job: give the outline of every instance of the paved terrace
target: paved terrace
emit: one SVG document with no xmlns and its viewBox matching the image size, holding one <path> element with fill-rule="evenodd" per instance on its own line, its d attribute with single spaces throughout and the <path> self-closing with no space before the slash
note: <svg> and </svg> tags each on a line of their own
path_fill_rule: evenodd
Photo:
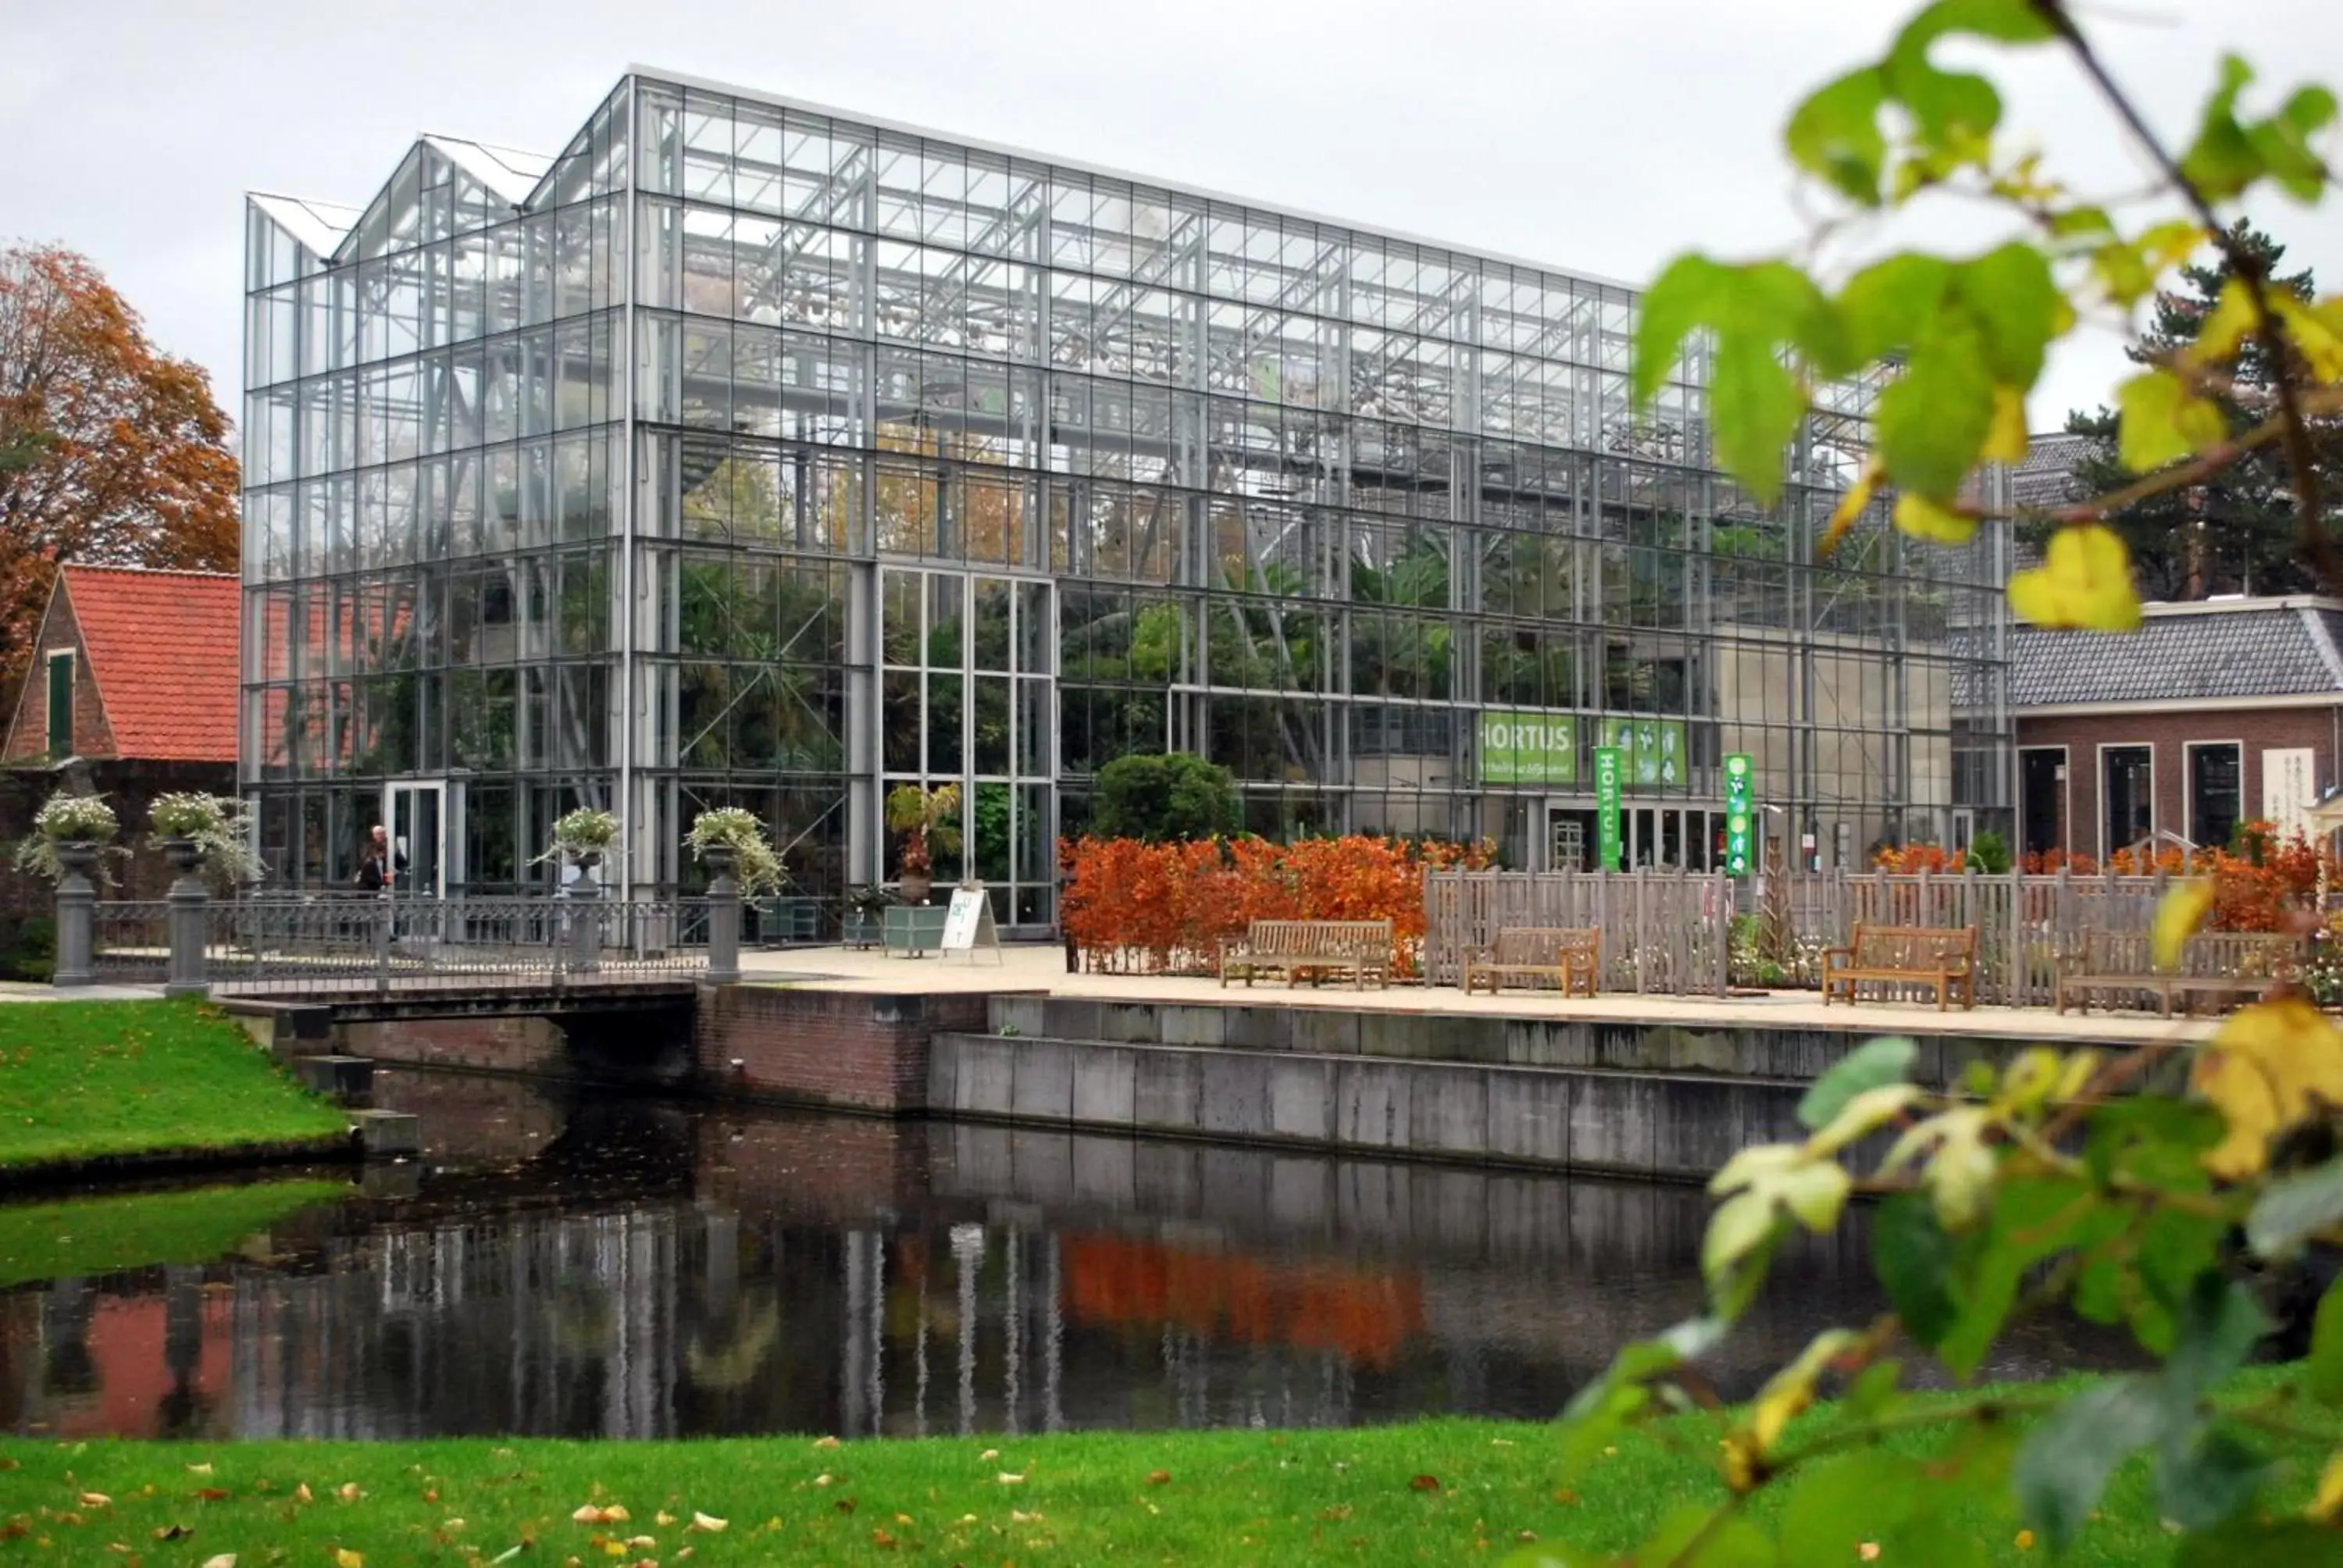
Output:
<svg viewBox="0 0 2343 1568">
<path fill-rule="evenodd" d="M 2166 1040 L 2202 1040 L 2217 1026 L 2211 1019 L 2167 1020 L 2144 1013 L 2054 1014 L 2050 1010 L 1980 1006 L 1972 1010 L 1879 1002 L 1823 1007 L 1817 992 L 1789 990 L 1724 998 L 1610 995 L 1564 1000 L 1551 992 L 1515 991 L 1469 997 L 1456 988 L 1405 985 L 1361 991 L 1343 985 L 1289 989 L 1280 982 L 1222 988 L 1215 978 L 1066 973 L 1061 947 L 1005 946 L 996 965 L 990 953 L 910 958 L 844 947 L 742 952 L 744 980 L 807 989 L 870 993 L 958 993 L 1007 990 L 1135 1002 L 1209 1003 L 1218 1001 L 1397 1012 L 1577 1020 L 1696 1027 L 1755 1022 L 1780 1029 L 1837 1029 L 1862 1034 L 1949 1034 L 2120 1046 Z"/>
</svg>

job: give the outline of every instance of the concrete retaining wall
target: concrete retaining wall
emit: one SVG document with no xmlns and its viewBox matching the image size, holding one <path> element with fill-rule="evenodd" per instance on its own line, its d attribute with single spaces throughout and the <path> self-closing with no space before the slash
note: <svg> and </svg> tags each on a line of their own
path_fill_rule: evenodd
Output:
<svg viewBox="0 0 2343 1568">
<path fill-rule="evenodd" d="M 929 1105 L 937 1112 L 1032 1124 L 1384 1152 L 1392 1155 L 1584 1170 L 1646 1177 L 1704 1180 L 1743 1145 L 1804 1136 L 1794 1116 L 1803 1083 L 1573 1068 L 1535 1068 L 1254 1050 L 947 1033 L 937 1036 L 930 1051 Z"/>
</svg>

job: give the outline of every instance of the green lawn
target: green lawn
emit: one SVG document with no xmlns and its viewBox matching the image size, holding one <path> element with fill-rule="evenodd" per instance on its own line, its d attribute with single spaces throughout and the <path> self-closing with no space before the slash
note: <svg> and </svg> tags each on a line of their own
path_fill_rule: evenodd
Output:
<svg viewBox="0 0 2343 1568">
<path fill-rule="evenodd" d="M 0 1170 L 114 1155 L 221 1150 L 332 1136 L 347 1127 L 343 1112 L 298 1086 L 232 1020 L 198 1001 L 117 1001 L 0 1004 Z"/>
<path fill-rule="evenodd" d="M 338 1198 L 350 1190 L 337 1181 L 296 1180 L 151 1193 L 136 1193 L 0 1206 L 0 1288 L 60 1277 L 88 1277 L 159 1263 L 196 1263 L 222 1256 L 299 1209 Z"/>
<path fill-rule="evenodd" d="M 126 1549 L 155 1563 L 196 1563 L 232 1552 L 240 1563 L 334 1563 L 344 1550 L 373 1565 L 498 1562 L 541 1563 L 1400 1563 L 1498 1561 L 1535 1535 L 1540 1550 L 1618 1551 L 1680 1503 L 1721 1496 L 1699 1432 L 1680 1450 L 1633 1436 L 1563 1490 L 1550 1426 L 1440 1421 L 1359 1431 L 998 1436 L 823 1445 L 806 1437 L 652 1443 L 478 1440 L 370 1444 L 256 1442 L 210 1445 L 0 1441 L 0 1463 L 20 1466 L 0 1487 L 0 1562 L 109 1562 Z M 2110 1566 L 2166 1561 L 2174 1541 L 2160 1526 L 2142 1464 L 2120 1473 L 2103 1513 L 2065 1563 Z M 1991 1563 L 2044 1563 L 2042 1548 L 2020 1545 L 2013 1515 L 1982 1509 L 1960 1523 Z M 624 1507 L 626 1519 L 580 1523 L 572 1514 L 583 1505 Z M 2305 1494 L 2308 1472 L 2298 1462 L 2279 1491 L 2290 1502 Z M 689 1530 L 695 1512 L 725 1521 L 722 1531 Z M 1845 1562 L 1858 1563 L 1861 1536 L 1849 1537 Z M 2247 1372 L 2249 1387 L 2283 1373 Z"/>
</svg>

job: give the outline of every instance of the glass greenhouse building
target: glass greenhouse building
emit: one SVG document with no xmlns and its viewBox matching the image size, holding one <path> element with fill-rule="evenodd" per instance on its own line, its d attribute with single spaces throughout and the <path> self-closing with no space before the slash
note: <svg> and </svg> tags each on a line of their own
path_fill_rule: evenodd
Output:
<svg viewBox="0 0 2343 1568">
<path fill-rule="evenodd" d="M 697 811 L 736 803 L 766 819 L 803 894 L 892 876 L 881 798 L 900 781 L 962 784 L 967 863 L 1013 926 L 1052 920 L 1055 839 L 1081 830 L 1095 770 L 1121 754 L 1185 749 L 1229 767 L 1262 833 L 1368 831 L 1494 839 L 1514 867 L 1585 863 L 1594 842 L 1592 748 L 1624 746 L 1631 864 L 1715 864 L 1724 754 L 1752 753 L 1768 821 L 1827 866 L 1888 840 L 1952 840 L 2007 818 L 2001 532 L 1957 550 L 1916 544 L 1871 518 L 1823 565 L 1814 542 L 1863 458 L 1876 380 L 1835 387 L 1789 457 L 1785 498 L 1760 508 L 1711 466 L 1703 348 L 1640 416 L 1625 395 L 1635 292 L 1626 286 L 639 68 L 629 72 L 556 158 L 426 136 L 363 211 L 265 195 L 248 198 L 243 775 L 275 873 L 297 884 L 346 883 L 368 826 L 393 823 L 419 890 L 508 890 L 550 883 L 537 857 L 554 817 L 580 802 L 615 809 L 628 831 L 607 879 L 648 893 L 692 883 L 679 839 Z"/>
</svg>

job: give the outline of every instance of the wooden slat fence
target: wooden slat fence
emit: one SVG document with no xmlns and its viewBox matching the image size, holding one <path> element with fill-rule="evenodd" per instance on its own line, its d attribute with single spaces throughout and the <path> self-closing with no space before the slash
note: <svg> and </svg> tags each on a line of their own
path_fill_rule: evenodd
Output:
<svg viewBox="0 0 2343 1568">
<path fill-rule="evenodd" d="M 1512 926 L 1595 926 L 1604 931 L 1604 990 L 1651 994 L 1723 994 L 1730 982 L 1732 919 L 1760 914 L 1759 883 L 1736 884 L 1721 875 L 1641 870 L 1617 873 L 1427 872 L 1425 884 L 1427 980 L 1433 984 L 1457 985 L 1469 950 L 1493 944 L 1497 929 Z M 2167 876 L 1830 873 L 1788 873 L 1775 899 L 1785 905 L 1795 946 L 1805 955 L 1846 940 L 1855 924 L 1974 927 L 1978 930 L 1978 1001 L 2006 1005 L 2051 1005 L 2057 958 L 2079 944 L 2086 930 L 2145 930 L 2169 883 Z"/>
</svg>

